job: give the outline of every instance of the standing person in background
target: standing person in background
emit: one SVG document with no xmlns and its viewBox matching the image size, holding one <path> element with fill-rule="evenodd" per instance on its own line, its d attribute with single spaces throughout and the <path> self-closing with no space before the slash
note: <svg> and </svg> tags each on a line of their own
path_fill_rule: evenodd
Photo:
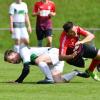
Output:
<svg viewBox="0 0 100 100">
<path fill-rule="evenodd" d="M 36 33 L 38 42 L 38 46 L 41 47 L 42 46 L 42 42 L 43 38 L 45 38 L 46 36 L 47 40 L 47 45 L 45 46 L 50 47 L 52 46 L 52 24 L 51 17 L 56 15 L 55 9 L 55 5 L 54 2 L 53 2 L 49 0 L 41 0 L 38 2 L 36 2 L 33 8 L 33 16 L 36 16 L 37 17 L 36 24 Z"/>
<path fill-rule="evenodd" d="M 21 44 L 28 45 L 29 43 L 29 37 L 26 27 L 25 23 L 26 25 L 27 23 L 29 33 L 33 32 L 32 31 L 29 18 L 28 14 L 28 10 L 27 5 L 26 3 L 22 2 L 22 0 L 15 0 L 15 2 L 10 5 L 9 13 L 10 15 L 10 30 L 12 34 L 12 37 L 14 40 L 15 41 L 14 50 L 15 51 L 19 53 L 20 46 Z"/>
</svg>

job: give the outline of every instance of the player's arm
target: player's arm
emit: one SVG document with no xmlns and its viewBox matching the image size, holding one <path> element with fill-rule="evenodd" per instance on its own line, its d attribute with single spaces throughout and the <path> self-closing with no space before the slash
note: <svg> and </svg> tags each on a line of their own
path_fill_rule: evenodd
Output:
<svg viewBox="0 0 100 100">
<path fill-rule="evenodd" d="M 82 44 L 90 42 L 94 39 L 95 36 L 91 33 L 90 32 L 85 30 L 81 28 L 77 29 L 79 30 L 79 34 L 85 37 L 85 38 L 80 41 L 77 42 L 76 45 Z"/>
<path fill-rule="evenodd" d="M 13 29 L 13 15 L 10 14 L 10 31 L 12 34 L 14 30 Z"/>
<path fill-rule="evenodd" d="M 55 16 L 56 14 L 56 12 L 50 12 L 49 16 L 50 15 L 51 16 Z"/>
<path fill-rule="evenodd" d="M 77 51 L 75 51 L 75 52 L 69 55 L 64 54 L 60 54 L 59 57 L 60 60 L 68 61 L 68 60 L 76 58 L 74 57 L 77 56 Z"/>
<path fill-rule="evenodd" d="M 29 63 L 25 63 L 24 65 L 23 63 L 23 69 L 21 74 L 17 80 L 15 80 L 15 82 L 22 83 L 25 78 L 29 73 L 30 69 Z"/>
<path fill-rule="evenodd" d="M 40 13 L 38 9 L 38 6 L 36 2 L 33 8 L 33 12 L 32 15 L 35 16 L 39 15 Z"/>
<path fill-rule="evenodd" d="M 32 30 L 29 17 L 28 12 L 28 8 L 26 4 L 25 15 L 25 21 L 28 27 L 28 32 L 31 33 L 32 31 Z"/>
<path fill-rule="evenodd" d="M 52 8 L 49 15 L 51 16 L 55 16 L 56 14 L 56 8 L 54 3 L 52 3 Z"/>
<path fill-rule="evenodd" d="M 13 31 L 13 26 L 14 18 L 13 20 L 14 14 L 14 6 L 12 4 L 9 9 L 9 13 L 10 25 L 10 30 L 12 34 L 14 30 Z"/>
<path fill-rule="evenodd" d="M 65 60 L 66 61 L 74 58 L 77 54 L 77 52 L 74 52 L 74 53 L 70 55 L 66 55 L 67 48 L 67 44 L 64 38 L 65 38 L 65 34 L 63 32 L 60 37 L 60 42 L 59 55 L 59 59 L 61 60 Z"/>
<path fill-rule="evenodd" d="M 28 13 L 26 13 L 25 16 L 25 20 L 27 24 L 29 33 L 33 32 L 32 31 L 32 30 L 29 17 Z"/>
</svg>

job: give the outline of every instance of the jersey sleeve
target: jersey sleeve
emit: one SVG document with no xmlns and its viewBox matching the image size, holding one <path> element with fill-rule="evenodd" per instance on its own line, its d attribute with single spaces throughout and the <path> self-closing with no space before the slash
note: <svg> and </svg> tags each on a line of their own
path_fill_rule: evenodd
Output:
<svg viewBox="0 0 100 100">
<path fill-rule="evenodd" d="M 87 36 L 87 31 L 80 27 L 78 27 L 77 30 L 78 34 L 83 36 Z"/>
<path fill-rule="evenodd" d="M 9 12 L 10 15 L 14 15 L 14 6 L 12 5 L 10 5 Z"/>
<path fill-rule="evenodd" d="M 31 57 L 30 51 L 27 47 L 23 47 L 22 49 L 21 47 L 20 54 L 20 55 L 23 61 L 23 63 L 26 63 L 31 62 L 30 55 Z"/>
<path fill-rule="evenodd" d="M 25 5 L 25 13 L 28 13 L 28 8 L 26 2 Z"/>
<path fill-rule="evenodd" d="M 54 3 L 52 3 L 52 7 L 51 12 L 55 12 L 56 11 L 56 7 Z"/>
<path fill-rule="evenodd" d="M 33 7 L 33 14 L 34 12 L 37 13 L 38 11 L 38 6 L 36 2 L 35 5 Z"/>
<path fill-rule="evenodd" d="M 60 37 L 60 41 L 59 54 L 61 54 L 66 55 L 67 47 L 66 40 L 64 32 L 63 32 Z"/>
</svg>

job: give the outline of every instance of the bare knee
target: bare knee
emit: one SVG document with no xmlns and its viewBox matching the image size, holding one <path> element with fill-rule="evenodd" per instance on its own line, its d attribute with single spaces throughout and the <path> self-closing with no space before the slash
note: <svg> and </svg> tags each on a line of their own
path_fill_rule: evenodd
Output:
<svg viewBox="0 0 100 100">
<path fill-rule="evenodd" d="M 60 72 L 58 71 L 53 71 L 52 74 L 53 78 L 55 83 L 61 83 L 65 81 L 63 80 Z"/>
<path fill-rule="evenodd" d="M 21 39 L 21 43 L 25 43 L 23 44 L 27 45 L 29 44 L 29 39 Z"/>
<path fill-rule="evenodd" d="M 94 59 L 100 60 L 100 51 L 99 49 L 97 55 Z"/>
</svg>

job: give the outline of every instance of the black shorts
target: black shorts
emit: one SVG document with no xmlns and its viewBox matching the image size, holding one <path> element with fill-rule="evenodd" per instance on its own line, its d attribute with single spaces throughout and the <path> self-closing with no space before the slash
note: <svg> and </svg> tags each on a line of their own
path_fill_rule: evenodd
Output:
<svg viewBox="0 0 100 100">
<path fill-rule="evenodd" d="M 52 29 L 43 30 L 41 29 L 36 29 L 36 33 L 38 41 L 39 40 L 43 40 L 45 37 L 52 36 Z"/>
<path fill-rule="evenodd" d="M 88 58 L 92 58 L 92 59 L 96 57 L 98 52 L 98 49 L 95 47 L 91 45 L 83 44 L 83 57 Z"/>
<path fill-rule="evenodd" d="M 82 49 L 80 53 L 77 57 L 74 58 L 76 59 L 72 59 L 68 61 L 67 62 L 72 65 L 79 67 L 84 67 L 85 65 L 85 63 L 83 57 L 86 58 L 91 58 L 91 59 L 95 58 L 98 52 L 98 51 L 99 50 L 94 47 L 90 45 L 84 44 L 82 45 Z"/>
</svg>

